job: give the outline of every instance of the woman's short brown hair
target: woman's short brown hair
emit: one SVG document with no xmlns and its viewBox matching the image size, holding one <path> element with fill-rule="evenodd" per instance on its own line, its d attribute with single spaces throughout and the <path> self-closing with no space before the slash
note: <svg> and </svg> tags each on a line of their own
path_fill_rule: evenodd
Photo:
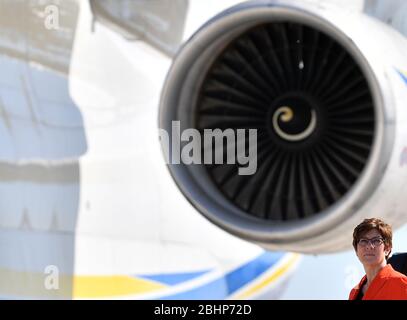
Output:
<svg viewBox="0 0 407 320">
<path fill-rule="evenodd" d="M 357 249 L 357 245 L 362 236 L 371 230 L 375 229 L 379 232 L 383 239 L 384 243 L 390 250 L 386 258 L 387 259 L 390 254 L 392 246 L 392 227 L 386 223 L 382 220 L 377 218 L 371 218 L 363 220 L 354 230 L 353 235 L 353 246 L 356 251 Z"/>
</svg>

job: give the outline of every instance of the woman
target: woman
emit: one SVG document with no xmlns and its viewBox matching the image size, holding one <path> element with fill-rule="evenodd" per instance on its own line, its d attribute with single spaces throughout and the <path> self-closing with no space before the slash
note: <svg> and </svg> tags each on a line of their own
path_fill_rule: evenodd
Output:
<svg viewBox="0 0 407 320">
<path fill-rule="evenodd" d="M 363 265 L 366 274 L 357 286 L 350 291 L 349 300 L 407 300 L 407 277 L 393 269 L 391 265 L 386 263 L 392 249 L 392 231 L 391 226 L 379 219 L 375 218 L 370 219 L 366 219 L 354 229 L 353 238 L 353 246 L 357 256 Z"/>
</svg>

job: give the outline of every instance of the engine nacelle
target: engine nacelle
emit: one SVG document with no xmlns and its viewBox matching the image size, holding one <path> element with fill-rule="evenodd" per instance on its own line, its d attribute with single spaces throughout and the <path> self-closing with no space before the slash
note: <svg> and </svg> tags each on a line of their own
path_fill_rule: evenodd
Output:
<svg viewBox="0 0 407 320">
<path fill-rule="evenodd" d="M 179 122 L 182 130 L 192 127 L 203 133 L 205 129 L 257 129 L 257 171 L 251 175 L 239 175 L 239 164 L 168 164 L 170 172 L 183 194 L 198 211 L 215 224 L 234 235 L 259 244 L 268 249 L 285 250 L 307 253 L 333 252 L 351 247 L 353 228 L 366 217 L 381 217 L 396 227 L 407 221 L 407 77 L 403 72 L 407 71 L 407 41 L 401 34 L 377 20 L 362 13 L 345 11 L 335 6 L 306 4 L 294 1 L 250 1 L 231 8 L 213 18 L 197 31 L 184 45 L 175 59 L 166 80 L 160 104 L 160 127 L 171 134 L 174 122 Z"/>
</svg>

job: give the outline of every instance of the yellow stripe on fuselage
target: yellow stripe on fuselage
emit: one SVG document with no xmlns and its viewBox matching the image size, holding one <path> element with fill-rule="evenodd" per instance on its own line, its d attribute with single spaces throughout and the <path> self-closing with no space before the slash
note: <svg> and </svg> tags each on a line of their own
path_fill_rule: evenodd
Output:
<svg viewBox="0 0 407 320">
<path fill-rule="evenodd" d="M 124 298 L 127 296 L 134 296 L 157 292 L 171 287 L 164 284 L 146 279 L 139 278 L 123 275 L 70 275 L 58 274 L 58 289 L 52 288 L 46 288 L 47 278 L 51 276 L 45 273 L 37 272 L 28 272 L 5 269 L 0 268 L 0 295 L 5 297 L 28 298 L 65 299 L 91 299 L 114 298 Z M 291 254 L 291 256 L 273 271 L 271 275 L 259 281 L 254 279 L 253 284 L 248 287 L 243 291 L 235 296 L 236 299 L 244 299 L 249 297 L 274 282 L 290 270 L 299 258 L 299 254 Z"/>
<path fill-rule="evenodd" d="M 102 298 L 107 297 L 120 297 L 130 295 L 144 294 L 167 288 L 165 285 L 151 281 L 127 276 L 75 276 L 73 287 L 73 298 L 76 299 Z"/>
<path fill-rule="evenodd" d="M 49 299 L 93 299 L 122 297 L 133 295 L 151 293 L 169 287 L 163 284 L 148 280 L 126 276 L 115 275 L 109 276 L 86 276 L 82 275 L 74 276 L 62 274 L 56 275 L 56 278 L 50 281 L 51 274 L 36 272 L 26 272 L 0 268 L 0 296 L 8 298 L 26 298 Z"/>
<path fill-rule="evenodd" d="M 232 298 L 237 299 L 246 299 L 265 288 L 266 287 L 286 273 L 292 268 L 299 259 L 300 255 L 298 254 L 291 254 L 293 255 L 289 258 L 287 262 L 286 262 L 275 270 L 275 272 L 269 276 L 258 283 L 247 289 L 243 292 Z"/>
</svg>

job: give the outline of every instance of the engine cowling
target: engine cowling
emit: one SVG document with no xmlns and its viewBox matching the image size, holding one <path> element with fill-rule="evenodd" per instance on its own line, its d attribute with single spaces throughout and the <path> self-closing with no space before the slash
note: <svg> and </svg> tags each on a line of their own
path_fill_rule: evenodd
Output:
<svg viewBox="0 0 407 320">
<path fill-rule="evenodd" d="M 175 59 L 166 80 L 160 104 L 160 128 L 172 134 L 174 122 L 179 122 L 182 130 L 193 128 L 202 133 L 206 129 L 257 129 L 257 171 L 251 175 L 239 175 L 239 164 L 169 164 L 170 173 L 184 195 L 197 210 L 216 225 L 235 235 L 259 244 L 268 249 L 286 250 L 308 253 L 318 253 L 338 251 L 351 246 L 353 228 L 365 217 L 381 217 L 397 228 L 407 220 L 405 212 L 407 184 L 407 151 L 405 139 L 407 135 L 407 78 L 403 81 L 403 70 L 407 70 L 407 50 L 406 39 L 396 31 L 376 20 L 361 13 L 345 11 L 335 6 L 306 4 L 294 1 L 250 1 L 228 9 L 207 22 L 186 42 Z M 178 141 L 171 136 L 170 141 Z"/>
</svg>

